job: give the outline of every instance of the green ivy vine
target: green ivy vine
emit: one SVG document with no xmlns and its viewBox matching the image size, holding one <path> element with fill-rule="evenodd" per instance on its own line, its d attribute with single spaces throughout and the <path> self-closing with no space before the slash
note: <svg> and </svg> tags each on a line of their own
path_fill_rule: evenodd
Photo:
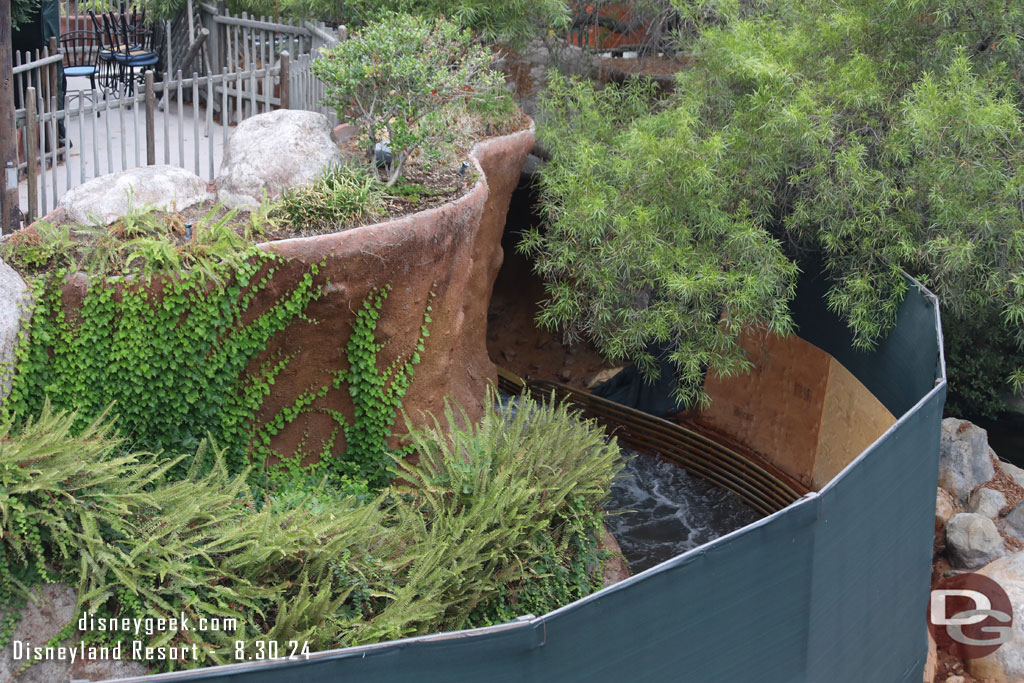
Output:
<svg viewBox="0 0 1024 683">
<path fill-rule="evenodd" d="M 208 435 L 224 450 L 230 470 L 237 473 L 248 465 L 247 449 L 256 428 L 252 419 L 277 377 L 292 359 L 280 356 L 265 362 L 256 372 L 246 373 L 247 366 L 265 348 L 271 337 L 296 319 L 305 319 L 304 309 L 323 292 L 315 280 L 320 265 L 312 265 L 267 311 L 255 316 L 250 313 L 256 296 L 267 288 L 280 268 L 281 257 L 253 248 L 242 259 L 214 266 L 216 280 L 207 272 L 189 271 L 158 278 L 134 279 L 121 276 L 91 279 L 81 307 L 73 312 L 66 310 L 61 296 L 68 273 L 63 269 L 32 281 L 36 304 L 30 321 L 22 329 L 11 393 L 2 409 L 17 423 L 39 413 L 46 399 L 57 409 L 76 410 L 83 425 L 114 403 L 119 428 L 137 450 L 193 453 Z"/>
<path fill-rule="evenodd" d="M 345 440 L 345 453 L 343 459 L 327 457 L 339 430 L 336 430 L 323 445 L 319 461 L 309 466 L 301 465 L 306 437 L 290 457 L 282 459 L 275 473 L 293 482 L 299 477 L 314 483 L 325 476 L 335 487 L 349 493 L 363 493 L 380 489 L 388 484 L 392 451 L 387 442 L 402 402 L 414 375 L 414 366 L 419 364 L 429 332 L 432 307 L 428 302 L 414 350 L 407 356 L 400 356 L 384 369 L 378 368 L 378 357 L 388 342 L 378 340 L 376 331 L 382 308 L 391 287 L 386 285 L 370 292 L 356 316 L 344 351 L 349 368 L 333 372 L 333 382 L 317 389 L 311 388 L 299 396 L 293 404 L 266 423 L 258 436 L 258 446 L 268 450 L 271 438 L 303 412 L 311 412 L 314 401 L 327 395 L 330 390 L 346 390 L 353 406 L 353 417 L 350 422 L 339 410 L 325 410 L 337 422 Z M 272 454 L 265 449 L 264 456 Z"/>
</svg>

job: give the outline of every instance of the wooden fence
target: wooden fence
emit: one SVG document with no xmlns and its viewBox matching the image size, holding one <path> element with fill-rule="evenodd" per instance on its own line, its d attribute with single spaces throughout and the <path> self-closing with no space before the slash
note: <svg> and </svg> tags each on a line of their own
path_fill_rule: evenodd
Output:
<svg viewBox="0 0 1024 683">
<path fill-rule="evenodd" d="M 27 104 L 21 127 L 26 149 L 37 152 L 27 154 L 27 202 L 23 209 L 26 224 L 55 208 L 60 197 L 71 188 L 97 176 L 146 165 L 163 164 L 186 168 L 209 181 L 216 175 L 219 155 L 228 140 L 230 125 L 267 111 L 291 106 L 290 56 L 283 52 L 276 66 L 201 76 L 197 72 L 189 76 L 164 74 L 163 82 L 155 80 L 153 72 L 146 73 L 143 85 L 132 95 L 103 99 L 102 90 L 81 93 L 75 107 L 58 108 L 55 97 L 44 111 L 40 107 L 42 99 L 32 86 L 28 88 Z M 57 140 L 61 126 L 72 146 L 45 145 L 45 139 Z M 165 101 L 165 111 L 157 112 L 157 100 Z"/>
<path fill-rule="evenodd" d="M 183 17 L 165 26 L 167 36 L 183 36 L 190 41 L 184 48 L 174 37 L 167 44 L 166 63 L 188 64 L 193 75 L 149 73 L 134 94 L 72 89 L 64 102 L 59 100 L 56 85 L 62 56 L 48 51 L 16 59 L 17 90 L 24 95 L 15 116 L 23 151 L 19 168 L 27 180 L 27 195 L 21 204 L 26 224 L 52 210 L 66 191 L 94 177 L 149 164 L 167 164 L 186 168 L 209 181 L 215 176 L 231 127 L 254 115 L 279 108 L 294 108 L 322 112 L 334 125 L 338 122 L 333 111 L 321 105 L 326 87 L 312 74 L 311 65 L 320 49 L 348 36 L 346 30 L 309 22 L 279 22 L 220 13 L 211 5 L 199 4 L 191 26 Z"/>
</svg>

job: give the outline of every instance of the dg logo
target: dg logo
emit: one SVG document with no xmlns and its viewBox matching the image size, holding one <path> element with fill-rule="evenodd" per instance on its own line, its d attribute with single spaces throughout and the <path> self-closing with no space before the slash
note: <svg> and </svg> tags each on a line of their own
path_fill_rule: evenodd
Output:
<svg viewBox="0 0 1024 683">
<path fill-rule="evenodd" d="M 1012 633 L 1013 609 L 1007 594 L 998 583 L 980 574 L 965 573 L 946 578 L 939 582 L 931 593 L 928 615 L 928 627 L 938 646 L 963 659 L 977 659 L 987 656 L 1011 639 Z"/>
</svg>

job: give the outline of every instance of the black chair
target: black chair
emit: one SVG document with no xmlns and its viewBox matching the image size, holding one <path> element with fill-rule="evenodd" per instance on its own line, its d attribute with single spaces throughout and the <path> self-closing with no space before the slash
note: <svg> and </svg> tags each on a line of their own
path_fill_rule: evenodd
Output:
<svg viewBox="0 0 1024 683">
<path fill-rule="evenodd" d="M 133 11 L 130 19 L 124 15 L 122 10 L 121 23 L 121 42 L 115 49 L 113 57 L 115 62 L 119 65 L 122 79 L 128 95 L 133 94 L 136 80 L 141 80 L 142 74 L 136 75 L 136 69 L 142 69 L 143 73 L 148 68 L 154 67 L 159 60 L 159 55 L 153 48 L 153 30 L 145 27 L 145 12 L 140 14 Z"/>
<path fill-rule="evenodd" d="M 102 46 L 102 41 L 94 31 L 78 30 L 63 34 L 60 38 L 61 52 L 63 56 L 63 73 L 66 78 L 77 77 L 88 77 L 91 91 L 95 90 L 97 86 L 96 82 L 99 69 L 99 56 Z M 81 93 L 81 89 L 67 90 L 69 99 L 74 92 L 76 97 Z"/>
<path fill-rule="evenodd" d="M 99 70 L 98 79 L 105 96 L 119 83 L 119 67 L 114 58 L 115 47 L 119 42 L 120 29 L 118 16 L 115 12 L 101 13 L 99 19 L 93 10 L 89 10 L 88 13 L 94 26 L 94 30 L 100 41 L 101 45 L 98 55 L 98 62 Z"/>
<path fill-rule="evenodd" d="M 145 69 L 156 65 L 159 60 L 159 55 L 153 48 L 153 31 L 144 26 L 145 14 L 133 11 L 129 17 L 122 8 L 121 13 L 113 12 L 101 14 L 102 23 L 103 47 L 100 53 L 100 61 L 108 60 L 112 80 L 129 95 L 133 94 L 136 80 L 141 80 L 141 74 L 136 75 L 136 69 Z M 100 21 L 92 14 L 95 23 L 99 26 Z"/>
</svg>

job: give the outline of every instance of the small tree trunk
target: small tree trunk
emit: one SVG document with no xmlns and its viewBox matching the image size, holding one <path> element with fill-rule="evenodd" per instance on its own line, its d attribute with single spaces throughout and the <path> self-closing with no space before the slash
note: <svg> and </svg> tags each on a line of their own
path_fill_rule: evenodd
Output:
<svg viewBox="0 0 1024 683">
<path fill-rule="evenodd" d="M 392 187 L 397 181 L 401 175 L 406 157 L 405 153 L 396 154 L 397 162 L 393 164 L 388 182 L 387 182 L 386 187 Z"/>
</svg>

